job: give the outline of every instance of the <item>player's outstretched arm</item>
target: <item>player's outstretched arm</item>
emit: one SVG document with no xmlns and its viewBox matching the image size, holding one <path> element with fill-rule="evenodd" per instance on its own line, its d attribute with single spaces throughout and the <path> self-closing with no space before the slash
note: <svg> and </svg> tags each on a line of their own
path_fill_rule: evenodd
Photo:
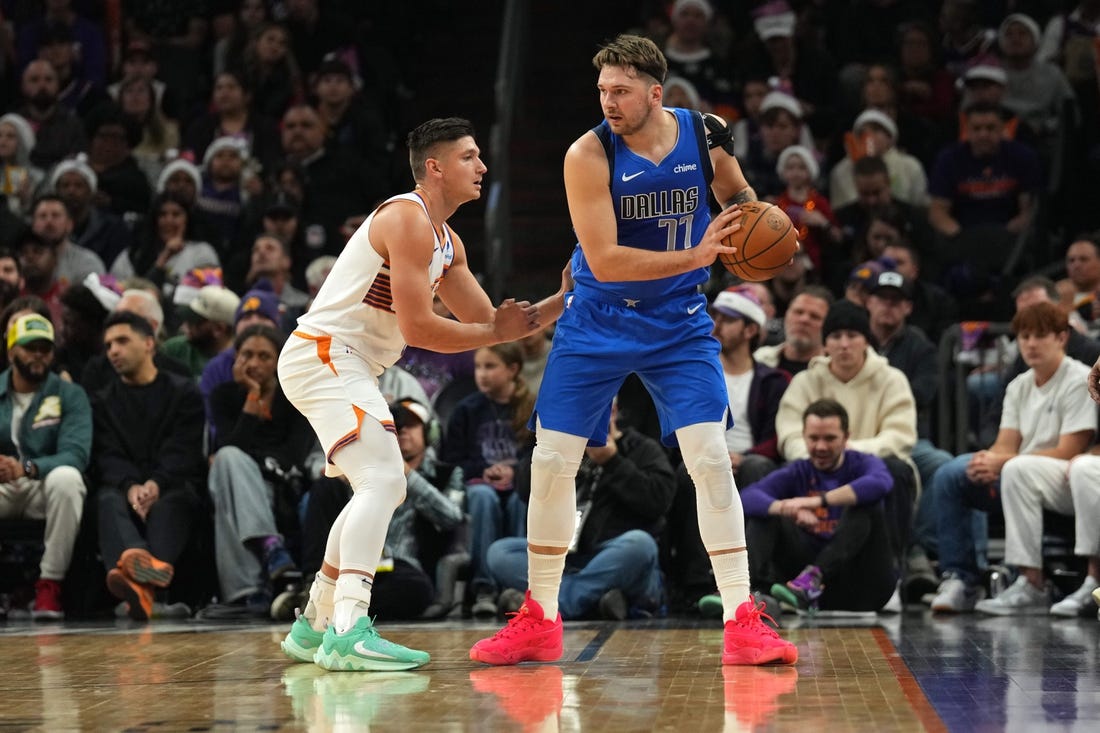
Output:
<svg viewBox="0 0 1100 733">
<path fill-rule="evenodd" d="M 536 303 L 537 317 L 539 328 L 544 328 L 556 322 L 561 316 L 564 310 L 565 294 L 573 289 L 573 282 L 571 272 L 571 261 L 562 269 L 561 284 L 558 291 Z"/>
<path fill-rule="evenodd" d="M 588 263 L 595 277 L 604 282 L 659 279 L 684 273 L 702 267 L 709 267 L 720 253 L 733 254 L 737 251 L 722 244 L 720 240 L 739 229 L 740 211 L 736 208 L 725 211 L 713 219 L 699 244 L 689 249 L 674 251 L 654 251 L 619 245 L 614 205 L 608 184 L 609 172 L 606 155 L 595 134 L 588 132 L 571 146 L 565 157 L 564 176 L 568 204 L 573 226 Z"/>
<path fill-rule="evenodd" d="M 445 353 L 453 353 L 516 339 L 538 328 L 537 308 L 527 303 L 508 303 L 501 318 L 501 309 L 482 309 L 468 289 L 463 292 L 470 298 L 443 300 L 449 307 L 460 300 L 459 308 L 468 311 L 478 309 L 485 320 L 465 323 L 441 317 L 432 310 L 433 295 L 428 282 L 428 265 L 431 261 L 435 240 L 431 225 L 417 206 L 394 203 L 379 211 L 372 222 L 370 233 L 371 241 L 390 265 L 391 293 L 399 328 L 405 341 L 410 345 Z M 474 284 L 486 304 L 490 302 L 474 279 Z M 448 272 L 444 284 L 453 273 Z"/>
</svg>

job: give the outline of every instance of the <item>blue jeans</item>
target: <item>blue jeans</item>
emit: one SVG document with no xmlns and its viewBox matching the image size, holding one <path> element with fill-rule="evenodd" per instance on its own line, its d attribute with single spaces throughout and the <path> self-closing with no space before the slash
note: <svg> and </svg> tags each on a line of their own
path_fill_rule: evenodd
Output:
<svg viewBox="0 0 1100 733">
<path fill-rule="evenodd" d="M 979 555 L 983 553 L 987 537 L 987 524 L 984 530 L 984 534 L 979 538 L 972 514 L 979 513 L 987 520 L 986 513 L 999 507 L 999 481 L 991 486 L 975 484 L 966 477 L 965 472 L 973 454 L 963 454 L 951 460 L 937 471 L 929 494 L 930 508 L 937 520 L 938 551 L 940 570 L 945 573 L 953 572 L 968 584 L 978 583 L 980 574 Z M 980 538 L 981 545 L 976 544 Z"/>
<path fill-rule="evenodd" d="M 929 440 L 922 438 L 917 441 L 911 453 L 921 479 L 922 489 L 914 519 L 912 543 L 920 546 L 929 552 L 935 552 L 938 545 L 936 536 L 937 530 L 937 517 L 932 505 L 932 493 L 931 489 L 935 475 L 939 468 L 952 460 L 953 456 L 947 451 L 937 448 Z"/>
<path fill-rule="evenodd" d="M 605 592 L 617 588 L 623 592 L 632 608 L 655 611 L 661 606 L 662 590 L 657 544 L 651 535 L 641 530 L 630 530 L 599 545 L 593 555 L 569 554 L 559 593 L 559 610 L 563 619 L 576 619 L 591 615 Z M 527 541 L 521 538 L 506 538 L 494 542 L 488 553 L 489 570 L 500 588 L 524 589 L 528 587 Z"/>
<path fill-rule="evenodd" d="M 470 586 L 474 589 L 494 589 L 494 583 L 487 567 L 487 557 L 490 545 L 502 538 L 525 538 L 527 506 L 514 490 L 503 494 L 486 483 L 472 482 L 466 485 L 466 511 L 470 518 L 471 572 Z"/>
</svg>

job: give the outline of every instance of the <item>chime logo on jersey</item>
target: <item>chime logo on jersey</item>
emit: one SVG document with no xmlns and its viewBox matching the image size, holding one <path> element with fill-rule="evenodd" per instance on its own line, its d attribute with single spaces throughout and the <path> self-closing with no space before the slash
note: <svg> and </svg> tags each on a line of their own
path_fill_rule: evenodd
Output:
<svg viewBox="0 0 1100 733">
<path fill-rule="evenodd" d="M 619 220 L 638 220 L 666 216 L 678 216 L 694 212 L 699 205 L 699 186 L 683 189 L 671 189 L 623 195 L 619 197 Z"/>
</svg>

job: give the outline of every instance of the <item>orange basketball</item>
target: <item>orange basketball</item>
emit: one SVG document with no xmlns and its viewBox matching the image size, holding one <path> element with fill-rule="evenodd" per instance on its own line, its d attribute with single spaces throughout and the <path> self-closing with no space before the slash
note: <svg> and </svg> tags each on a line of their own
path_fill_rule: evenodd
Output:
<svg viewBox="0 0 1100 733">
<path fill-rule="evenodd" d="M 741 229 L 725 238 L 722 244 L 737 247 L 738 251 L 731 255 L 721 254 L 720 259 L 727 270 L 744 281 L 755 282 L 769 280 L 785 267 L 799 250 L 797 232 L 787 215 L 776 205 L 764 202 L 748 202 L 739 205 L 743 215 L 737 220 L 742 224 Z"/>
</svg>

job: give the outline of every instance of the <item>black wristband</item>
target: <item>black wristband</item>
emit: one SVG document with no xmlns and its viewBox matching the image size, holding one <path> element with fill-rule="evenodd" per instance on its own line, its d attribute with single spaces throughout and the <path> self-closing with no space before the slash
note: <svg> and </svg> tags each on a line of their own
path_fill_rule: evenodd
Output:
<svg viewBox="0 0 1100 733">
<path fill-rule="evenodd" d="M 819 496 L 820 502 L 822 508 L 826 508 L 829 506 L 827 500 L 826 493 L 822 492 Z"/>
</svg>

